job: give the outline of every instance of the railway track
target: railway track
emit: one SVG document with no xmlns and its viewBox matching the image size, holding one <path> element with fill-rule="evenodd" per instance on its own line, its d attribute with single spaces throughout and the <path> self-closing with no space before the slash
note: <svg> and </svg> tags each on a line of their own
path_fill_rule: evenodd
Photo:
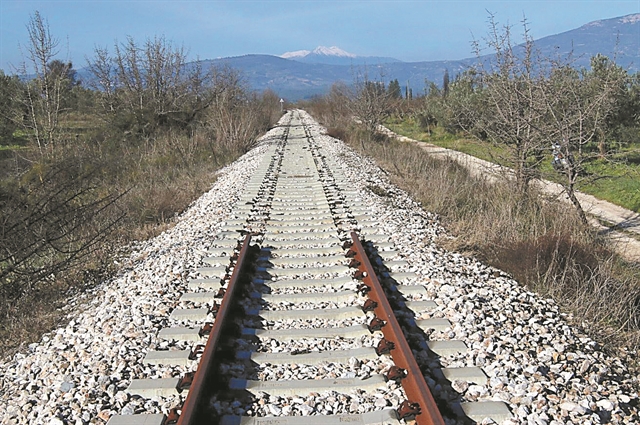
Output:
<svg viewBox="0 0 640 425">
<path fill-rule="evenodd" d="M 438 358 L 458 355 L 467 348 L 463 340 L 430 341 L 430 334 L 452 326 L 446 319 L 419 319 L 421 313 L 436 307 L 414 273 L 405 271 L 407 262 L 402 252 L 398 252 L 388 235 L 380 235 L 369 212 L 336 162 L 321 151 L 312 131 L 297 111 L 289 112 L 279 138 L 269 141 L 262 162 L 247 183 L 230 219 L 203 252 L 202 266 L 168 319 L 168 326 L 158 332 L 159 349 L 148 351 L 143 364 L 166 367 L 167 378 L 149 379 L 133 377 L 127 391 L 131 396 L 152 400 L 166 407 L 166 414 L 144 414 L 112 416 L 108 424 L 198 424 L 202 423 L 241 424 L 330 424 L 334 423 L 393 424 L 412 422 L 419 424 L 461 423 L 491 418 L 499 423 L 512 415 L 503 402 L 464 402 L 453 390 L 458 382 L 485 385 L 488 377 L 478 367 L 440 368 Z"/>
</svg>

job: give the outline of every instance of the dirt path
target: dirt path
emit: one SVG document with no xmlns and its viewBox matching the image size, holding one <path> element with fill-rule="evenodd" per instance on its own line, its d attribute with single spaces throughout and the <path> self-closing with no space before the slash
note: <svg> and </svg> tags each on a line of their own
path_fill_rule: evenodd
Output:
<svg viewBox="0 0 640 425">
<path fill-rule="evenodd" d="M 577 196 L 585 211 L 591 219 L 592 224 L 598 228 L 611 239 L 621 255 L 631 261 L 640 262 L 640 214 L 587 194 L 578 192 Z M 403 142 L 415 143 L 430 154 L 451 158 L 455 160 L 470 170 L 472 175 L 489 177 L 491 180 L 505 177 L 505 169 L 498 165 L 472 156 L 467 154 L 412 139 L 397 134 L 384 126 L 380 131 Z M 538 183 L 541 190 L 550 196 L 566 202 L 570 202 L 561 185 L 545 180 L 539 180 Z"/>
</svg>

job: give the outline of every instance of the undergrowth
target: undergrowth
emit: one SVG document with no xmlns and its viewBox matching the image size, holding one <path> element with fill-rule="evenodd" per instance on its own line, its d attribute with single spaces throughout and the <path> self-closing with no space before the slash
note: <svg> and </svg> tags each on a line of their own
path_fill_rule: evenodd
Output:
<svg viewBox="0 0 640 425">
<path fill-rule="evenodd" d="M 122 248 L 134 241 L 149 239 L 174 225 L 174 218 L 211 187 L 215 180 L 216 171 L 235 160 L 246 151 L 250 137 L 237 144 L 224 144 L 206 127 L 188 133 L 168 130 L 159 131 L 148 137 L 140 137 L 116 132 L 97 125 L 70 143 L 60 142 L 55 151 L 45 157 L 35 150 L 4 151 L 0 159 L 0 307 L 0 336 L 5 342 L 0 348 L 0 356 L 5 357 L 39 339 L 42 334 L 61 324 L 65 316 L 63 308 L 71 298 L 103 281 L 115 271 L 115 262 Z M 268 129 L 268 125 L 254 128 L 255 137 Z M 274 125 L 280 115 L 273 113 L 268 124 Z"/>
</svg>

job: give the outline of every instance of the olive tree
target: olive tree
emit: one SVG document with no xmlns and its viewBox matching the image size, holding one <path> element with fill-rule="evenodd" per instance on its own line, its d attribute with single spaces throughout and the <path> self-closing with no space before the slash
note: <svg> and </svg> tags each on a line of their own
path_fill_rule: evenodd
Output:
<svg viewBox="0 0 640 425">
<path fill-rule="evenodd" d="M 615 113 L 624 85 L 626 73 L 607 58 L 599 55 L 591 59 L 591 70 L 578 70 L 568 66 L 556 67 L 545 84 L 544 97 L 545 119 L 540 129 L 545 141 L 553 147 L 553 164 L 560 177 L 560 182 L 583 223 L 587 223 L 586 215 L 576 195 L 576 187 L 579 183 L 604 177 L 600 174 L 587 172 L 585 165 L 596 160 L 613 161 L 616 154 L 615 146 L 607 147 L 606 139 L 610 122 L 609 118 Z"/>
<path fill-rule="evenodd" d="M 22 85 L 16 76 L 8 76 L 0 69 L 0 144 L 12 144 L 14 131 L 18 128 L 18 123 L 20 120 L 20 108 L 17 100 L 18 96 L 23 89 Z"/>
</svg>

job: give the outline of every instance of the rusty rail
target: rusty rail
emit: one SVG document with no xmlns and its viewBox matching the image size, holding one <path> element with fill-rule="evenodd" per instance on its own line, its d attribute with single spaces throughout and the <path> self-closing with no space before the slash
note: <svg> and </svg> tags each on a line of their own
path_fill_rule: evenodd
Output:
<svg viewBox="0 0 640 425">
<path fill-rule="evenodd" d="M 198 418 L 198 409 L 202 402 L 203 390 L 205 386 L 205 382 L 211 373 L 214 364 L 213 360 L 222 331 L 225 322 L 225 318 L 230 310 L 231 306 L 231 301 L 237 291 L 239 277 L 244 266 L 245 260 L 249 251 L 249 244 L 251 239 L 251 235 L 247 235 L 238 256 L 235 267 L 224 295 L 221 304 L 210 332 L 209 337 L 188 393 L 178 420 L 176 425 L 195 425 Z"/>
<path fill-rule="evenodd" d="M 369 298 L 375 303 L 370 305 L 377 319 L 375 324 L 382 331 L 384 338 L 376 351 L 389 353 L 397 367 L 402 368 L 402 373 L 395 369 L 393 373 L 397 373 L 408 398 L 399 409 L 399 416 L 415 414 L 416 425 L 444 425 L 444 421 L 400 326 L 396 318 L 380 283 L 356 232 L 350 232 L 353 243 L 351 248 L 355 254 L 355 260 L 359 262 L 358 266 L 362 280 L 369 288 L 365 289 L 368 293 Z"/>
</svg>

